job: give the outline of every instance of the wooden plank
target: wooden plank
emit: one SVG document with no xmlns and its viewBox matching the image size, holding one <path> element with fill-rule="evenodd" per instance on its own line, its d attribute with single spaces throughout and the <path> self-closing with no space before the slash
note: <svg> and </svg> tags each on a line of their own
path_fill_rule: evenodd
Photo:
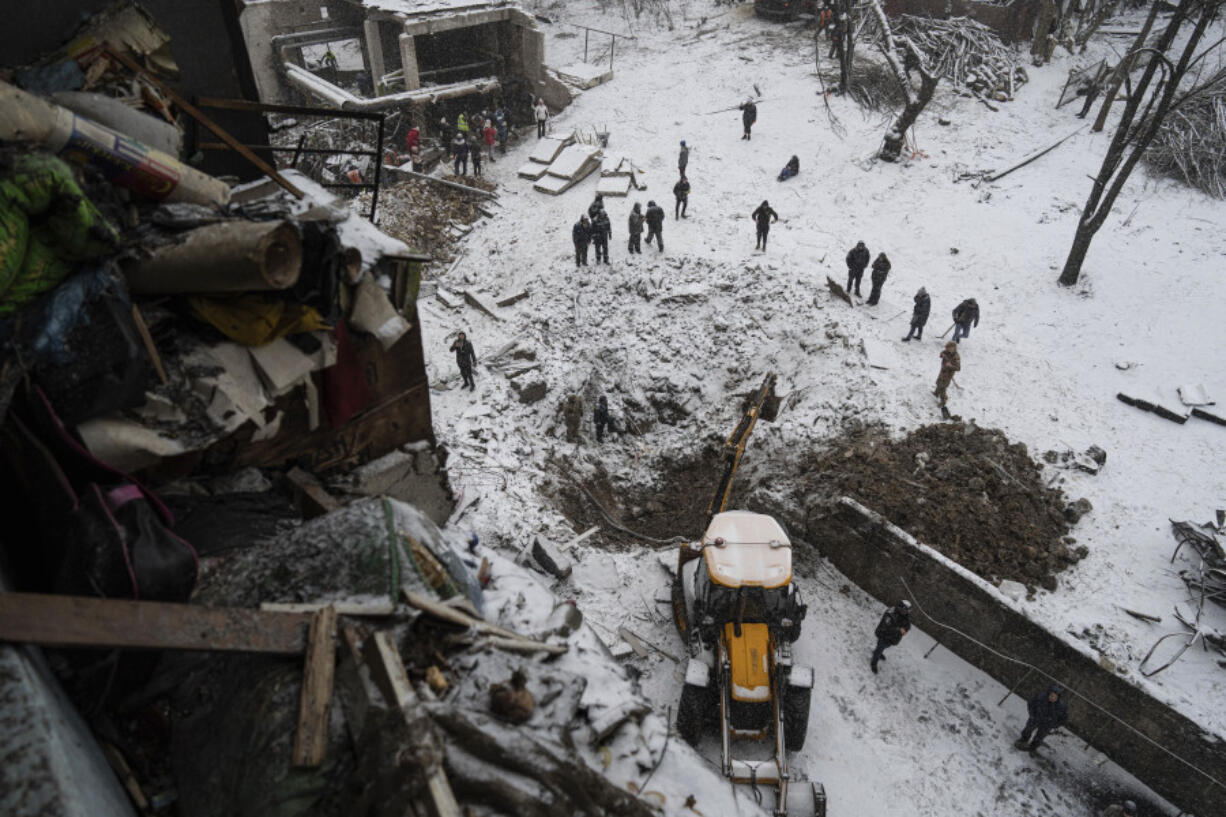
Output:
<svg viewBox="0 0 1226 817">
<path fill-rule="evenodd" d="M 306 648 L 306 634 L 311 615 L 232 608 L 212 608 L 195 605 L 9 592 L 0 593 L 0 640 L 40 644 L 45 646 L 257 652 L 275 654 L 302 654 Z"/>
<path fill-rule="evenodd" d="M 389 704 L 407 715 L 409 709 L 417 705 L 419 701 L 409 679 L 401 657 L 390 632 L 381 630 L 365 641 L 364 656 L 372 677 Z M 442 766 L 437 766 L 426 775 L 431 802 L 431 814 L 435 817 L 462 817 L 462 813 Z"/>
<path fill-rule="evenodd" d="M 396 610 L 393 602 L 385 600 L 344 602 L 331 602 L 283 603 L 269 602 L 261 603 L 260 609 L 264 611 L 314 614 L 328 607 L 333 607 L 338 615 L 360 617 L 380 617 L 394 615 Z"/>
<path fill-rule="evenodd" d="M 548 644 L 528 638 L 512 631 L 475 618 L 454 608 L 433 601 L 409 590 L 406 586 L 402 591 L 407 602 L 412 606 L 438 618 L 467 628 L 471 628 L 482 634 L 492 636 L 490 642 L 493 646 L 520 651 L 537 651 L 561 654 L 567 651 L 567 646 Z"/>
<path fill-rule="evenodd" d="M 292 483 L 297 490 L 304 517 L 310 519 L 338 510 L 343 507 L 339 501 L 332 497 L 314 476 L 298 467 L 293 467 L 286 475 L 287 479 Z"/>
<path fill-rule="evenodd" d="M 327 746 L 329 719 L 335 676 L 337 636 L 337 611 L 332 605 L 312 615 L 305 662 L 298 723 L 292 753 L 292 762 L 295 767 L 318 767 L 325 759 Z"/>
</svg>

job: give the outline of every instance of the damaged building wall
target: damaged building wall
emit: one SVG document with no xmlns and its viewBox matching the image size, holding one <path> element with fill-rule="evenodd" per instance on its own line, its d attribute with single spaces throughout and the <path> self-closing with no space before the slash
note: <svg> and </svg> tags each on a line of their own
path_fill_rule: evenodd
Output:
<svg viewBox="0 0 1226 817">
<path fill-rule="evenodd" d="M 917 625 L 947 648 L 1024 697 L 1056 678 L 1069 689 L 1069 728 L 1158 793 L 1189 812 L 1207 816 L 1226 815 L 1226 788 L 1206 776 L 1226 768 L 1226 742 L 1138 688 L 1078 645 L 1042 627 L 1008 604 L 995 588 L 931 550 L 919 545 L 911 536 L 853 500 L 844 497 L 831 506 L 811 509 L 807 529 L 811 541 L 821 542 L 820 551 L 842 573 L 885 604 L 912 596 L 922 609 L 915 619 Z M 940 622 L 951 622 L 975 640 L 1039 669 L 1037 673 L 986 649 L 955 632 L 932 624 L 928 616 Z M 1124 720 L 1137 733 L 1106 716 L 1091 703 Z"/>
<path fill-rule="evenodd" d="M 1032 38 L 1039 5 L 1038 0 L 1015 0 L 1011 3 L 980 2 L 976 0 L 885 0 L 884 9 L 891 18 L 905 14 L 942 19 L 953 17 L 968 17 L 990 27 L 1006 44 L 1027 41 Z"/>
<path fill-rule="evenodd" d="M 237 8 L 231 3 L 185 3 L 180 0 L 144 0 L 141 4 L 171 37 L 171 48 L 180 69 L 180 80 L 173 83 L 186 97 L 197 96 L 256 99 L 256 84 L 238 24 Z M 55 51 L 83 19 L 111 5 L 110 0 L 40 0 L 21 8 L 21 25 L 0 26 L 0 42 L 4 65 L 15 66 L 29 64 L 45 54 Z M 242 143 L 262 145 L 268 142 L 267 124 L 259 114 L 234 111 L 215 111 L 209 116 Z M 230 151 L 206 151 L 199 169 L 212 175 L 229 175 L 247 181 L 261 175 L 245 159 Z M 195 152 L 192 129 L 189 128 L 185 156 Z M 201 129 L 199 141 L 209 141 L 213 136 Z"/>
</svg>

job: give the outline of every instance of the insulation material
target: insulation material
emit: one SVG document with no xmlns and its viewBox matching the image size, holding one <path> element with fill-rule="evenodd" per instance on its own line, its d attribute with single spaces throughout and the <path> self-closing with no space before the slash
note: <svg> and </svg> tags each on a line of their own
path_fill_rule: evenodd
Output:
<svg viewBox="0 0 1226 817">
<path fill-rule="evenodd" d="M 535 181 L 545 175 L 550 165 L 532 161 L 529 162 L 520 167 L 517 173 L 520 177 L 526 178 Z"/>
<path fill-rule="evenodd" d="M 552 162 L 547 171 L 549 175 L 565 178 L 582 178 L 594 170 L 598 165 L 596 161 L 600 155 L 600 150 L 597 146 L 575 144 L 568 147 Z"/>
<path fill-rule="evenodd" d="M 566 140 L 554 138 L 545 138 L 537 141 L 529 157 L 531 161 L 548 165 L 554 161 L 566 146 Z"/>
</svg>

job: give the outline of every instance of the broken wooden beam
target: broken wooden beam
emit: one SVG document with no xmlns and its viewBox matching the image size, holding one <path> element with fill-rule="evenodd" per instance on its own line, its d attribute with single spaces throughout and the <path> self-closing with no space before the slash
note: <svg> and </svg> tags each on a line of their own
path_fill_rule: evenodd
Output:
<svg viewBox="0 0 1226 817">
<path fill-rule="evenodd" d="M 1085 126 L 1083 126 L 1059 140 L 1050 146 L 1026 158 L 1020 162 L 998 173 L 986 176 L 985 180 L 989 182 L 993 182 L 1029 164 L 1058 147 L 1073 136 L 1083 130 Z"/>
<path fill-rule="evenodd" d="M 378 600 L 348 602 L 338 601 L 329 601 L 298 603 L 264 602 L 260 606 L 260 611 L 314 614 L 328 607 L 334 608 L 339 616 L 364 617 L 382 617 L 394 615 L 396 611 L 395 603 L 385 600 Z"/>
<path fill-rule="evenodd" d="M 521 651 L 540 651 L 560 654 L 567 651 L 566 645 L 553 645 L 531 639 L 507 629 L 473 617 L 457 609 L 431 600 L 406 588 L 402 588 L 403 595 L 410 605 L 437 618 L 474 630 L 484 635 L 492 636 L 490 643 L 494 646 L 508 648 L 513 643 L 517 645 Z"/>
<path fill-rule="evenodd" d="M 496 306 L 483 296 L 470 290 L 465 290 L 463 294 L 466 301 L 472 306 L 483 312 L 496 320 L 502 320 L 502 316 L 497 310 Z"/>
<path fill-rule="evenodd" d="M 527 289 L 523 289 L 502 298 L 496 301 L 497 307 L 509 307 L 529 297 L 530 293 Z"/>
<path fill-rule="evenodd" d="M 421 705 L 419 699 L 409 680 L 403 661 L 390 632 L 380 631 L 366 641 L 363 652 L 366 664 L 376 685 L 383 694 L 388 704 L 409 718 L 411 710 Z M 432 814 L 436 817 L 461 817 L 461 811 L 445 772 L 440 765 L 427 773 L 427 789 L 431 798 Z"/>
<path fill-rule="evenodd" d="M 409 177 L 419 179 L 430 182 L 463 192 L 485 198 L 493 199 L 497 199 L 497 194 L 469 186 L 449 181 L 413 171 L 397 168 L 395 172 Z"/>
<path fill-rule="evenodd" d="M 1207 411 L 1198 407 L 1191 409 L 1191 416 L 1220 425 L 1226 426 L 1226 419 L 1220 416 Z"/>
<path fill-rule="evenodd" d="M 63 647 L 71 647 L 232 651 L 277 654 L 301 654 L 305 651 L 311 615 L 236 608 L 213 608 L 196 605 L 11 592 L 2 592 L 0 596 L 0 640 Z"/>
<path fill-rule="evenodd" d="M 336 666 L 337 614 L 335 607 L 329 606 L 312 615 L 306 655 L 297 728 L 292 753 L 293 766 L 311 768 L 321 766 L 326 756 L 328 732 Z"/>
<path fill-rule="evenodd" d="M 294 467 L 286 473 L 286 477 L 296 490 L 304 518 L 311 519 L 343 508 L 340 502 L 330 495 L 314 475 L 307 472 L 298 467 Z"/>
</svg>

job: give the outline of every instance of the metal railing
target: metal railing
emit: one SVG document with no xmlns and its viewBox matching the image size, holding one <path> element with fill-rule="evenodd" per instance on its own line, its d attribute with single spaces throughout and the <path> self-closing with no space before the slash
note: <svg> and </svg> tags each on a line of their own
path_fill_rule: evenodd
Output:
<svg viewBox="0 0 1226 817">
<path fill-rule="evenodd" d="M 245 145 L 248 149 L 293 154 L 290 166 L 296 168 L 299 159 L 306 154 L 370 156 L 374 159 L 374 177 L 372 182 L 346 183 L 333 183 L 319 182 L 323 187 L 353 189 L 368 189 L 372 191 L 371 207 L 367 217 L 373 224 L 376 215 L 381 181 L 382 158 L 385 133 L 385 114 L 377 112 L 350 111 L 338 109 L 264 103 L 238 99 L 210 98 L 200 98 L 195 101 L 197 106 L 206 108 L 266 113 L 279 113 L 292 115 L 336 119 L 363 120 L 377 123 L 376 145 L 375 150 L 330 148 L 308 148 L 304 146 L 307 135 L 303 135 L 295 147 L 277 147 L 266 145 Z M 200 150 L 232 150 L 231 146 L 221 142 L 205 142 L 198 145 Z"/>
</svg>

